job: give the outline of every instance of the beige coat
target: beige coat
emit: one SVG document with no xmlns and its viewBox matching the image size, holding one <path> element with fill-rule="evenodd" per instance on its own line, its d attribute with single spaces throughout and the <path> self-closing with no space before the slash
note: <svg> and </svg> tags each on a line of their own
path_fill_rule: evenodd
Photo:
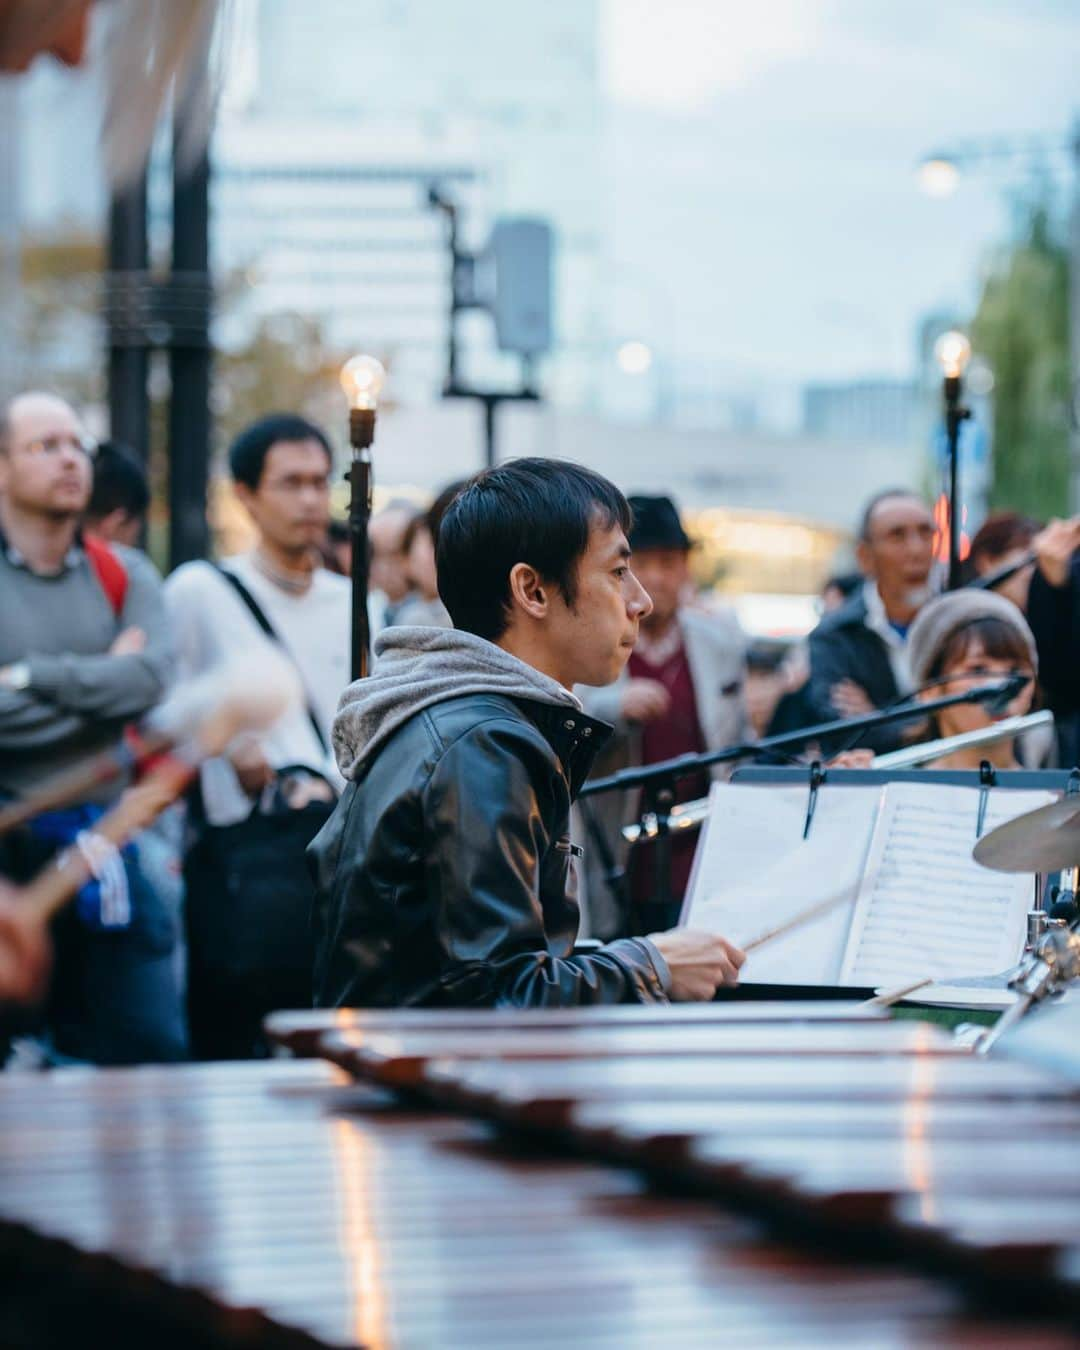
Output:
<svg viewBox="0 0 1080 1350">
<path fill-rule="evenodd" d="M 746 638 L 732 612 L 714 614 L 684 608 L 678 616 L 695 691 L 696 710 L 707 750 L 714 750 L 752 738 L 744 692 Z M 596 762 L 592 777 L 600 777 L 641 762 L 641 734 L 638 728 L 621 717 L 619 710 L 628 675 L 625 671 L 615 683 L 602 689 L 577 688 L 587 713 L 614 725 L 616 734 Z M 582 934 L 607 939 L 620 935 L 623 923 L 604 878 L 601 860 L 578 812 L 575 821 L 575 838 L 586 851 L 581 883 Z M 627 848 L 619 830 L 636 819 L 640 791 L 636 790 L 603 794 L 589 799 L 589 808 L 620 865 L 626 865 Z M 716 766 L 713 777 L 727 777 L 732 766 Z"/>
</svg>

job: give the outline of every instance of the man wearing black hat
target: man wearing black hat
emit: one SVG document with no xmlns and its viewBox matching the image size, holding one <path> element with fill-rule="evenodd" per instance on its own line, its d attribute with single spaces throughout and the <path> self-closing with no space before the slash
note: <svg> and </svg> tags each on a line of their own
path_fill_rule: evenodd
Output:
<svg viewBox="0 0 1080 1350">
<path fill-rule="evenodd" d="M 733 615 L 715 614 L 686 605 L 690 592 L 689 555 L 692 545 L 673 502 L 668 496 L 635 496 L 628 498 L 635 517 L 630 539 L 634 570 L 653 601 L 652 613 L 641 621 L 638 641 L 622 677 L 606 689 L 582 691 L 588 712 L 614 724 L 617 732 L 596 774 L 716 748 L 751 737 L 744 697 L 745 640 Z M 625 931 L 631 914 L 647 924 L 657 920 L 654 868 L 650 848 L 638 849 L 632 856 L 622 898 L 617 899 L 605 877 L 605 861 L 626 862 L 619 828 L 635 818 L 640 805 L 637 793 L 603 795 L 590 803 L 593 819 L 607 846 L 588 848 L 587 901 L 591 932 L 605 938 Z M 675 922 L 691 868 L 696 838 L 686 833 L 673 840 L 665 922 Z M 708 795 L 709 777 L 705 772 L 677 783 L 678 802 Z"/>
</svg>

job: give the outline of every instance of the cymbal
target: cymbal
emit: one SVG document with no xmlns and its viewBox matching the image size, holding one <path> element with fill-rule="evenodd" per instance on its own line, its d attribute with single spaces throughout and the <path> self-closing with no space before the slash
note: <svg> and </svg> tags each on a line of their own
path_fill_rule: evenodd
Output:
<svg viewBox="0 0 1080 1350">
<path fill-rule="evenodd" d="M 1080 866 L 1080 795 L 1073 794 L 1002 824 L 979 840 L 972 854 L 976 861 L 990 869 L 1008 873 L 1049 872 Z"/>
</svg>

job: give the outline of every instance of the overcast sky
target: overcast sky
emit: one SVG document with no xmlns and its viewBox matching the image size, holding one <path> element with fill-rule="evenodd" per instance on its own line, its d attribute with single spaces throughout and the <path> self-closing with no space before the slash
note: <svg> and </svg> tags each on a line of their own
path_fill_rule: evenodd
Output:
<svg viewBox="0 0 1080 1350">
<path fill-rule="evenodd" d="M 616 249 L 626 283 L 619 298 L 626 328 L 648 323 L 667 360 L 720 362 L 734 385 L 912 372 L 917 320 L 930 309 L 970 310 L 988 249 L 1008 232 L 1008 192 L 1023 182 L 1023 172 L 985 173 L 969 178 L 950 201 L 930 200 L 918 191 L 913 169 L 924 153 L 956 140 L 1041 133 L 1063 138 L 1080 110 L 1080 4 L 1075 0 L 764 0 L 738 4 L 715 0 L 607 0 L 603 52 L 617 154 Z M 1066 160 L 1057 159 L 1059 183 L 1067 183 Z"/>
</svg>

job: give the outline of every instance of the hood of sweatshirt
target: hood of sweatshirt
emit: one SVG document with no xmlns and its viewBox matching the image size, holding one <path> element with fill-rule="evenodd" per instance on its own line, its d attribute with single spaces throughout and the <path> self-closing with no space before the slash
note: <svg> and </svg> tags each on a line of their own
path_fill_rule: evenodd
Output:
<svg viewBox="0 0 1080 1350">
<path fill-rule="evenodd" d="M 376 658 L 371 675 L 348 686 L 342 695 L 332 730 L 332 743 L 340 771 L 346 779 L 354 778 L 400 726 L 420 711 L 445 700 L 473 694 L 491 693 L 581 710 L 580 700 L 556 681 L 487 640 L 456 629 L 401 626 L 385 629 L 373 644 Z"/>
</svg>

